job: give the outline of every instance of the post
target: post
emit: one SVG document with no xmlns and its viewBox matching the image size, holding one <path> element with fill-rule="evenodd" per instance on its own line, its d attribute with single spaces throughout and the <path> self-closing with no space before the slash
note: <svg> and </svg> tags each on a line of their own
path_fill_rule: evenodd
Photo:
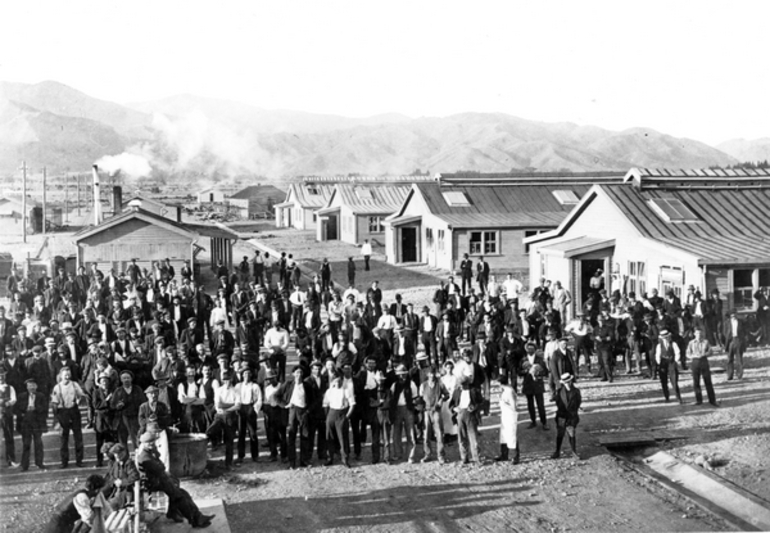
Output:
<svg viewBox="0 0 770 533">
<path fill-rule="evenodd" d="M 43 175 L 42 184 L 43 188 L 42 195 L 42 234 L 45 235 L 46 233 L 46 190 L 47 168 L 43 166 Z"/>
<path fill-rule="evenodd" d="M 79 216 L 81 215 L 80 206 L 80 174 L 76 174 L 77 186 L 77 215 Z"/>
<path fill-rule="evenodd" d="M 22 190 L 22 231 L 23 243 L 27 243 L 27 231 L 26 227 L 27 211 L 27 187 L 27 177 L 26 173 L 27 169 L 26 165 L 26 161 L 22 161 L 22 166 L 21 168 L 23 173 Z"/>
<path fill-rule="evenodd" d="M 68 221 L 68 211 L 69 207 L 68 198 L 68 180 L 69 168 L 65 173 L 65 201 L 64 222 L 67 223 Z"/>
</svg>

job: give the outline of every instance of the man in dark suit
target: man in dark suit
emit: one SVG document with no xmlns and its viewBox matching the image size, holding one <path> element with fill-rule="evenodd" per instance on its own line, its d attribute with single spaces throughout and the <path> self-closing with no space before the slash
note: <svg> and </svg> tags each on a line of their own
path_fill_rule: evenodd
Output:
<svg viewBox="0 0 770 533">
<path fill-rule="evenodd" d="M 727 380 L 732 380 L 734 376 L 739 380 L 743 378 L 743 363 L 742 359 L 746 346 L 746 338 L 745 325 L 742 321 L 738 319 L 736 311 L 732 310 L 728 319 L 724 325 L 724 333 L 725 343 L 728 355 L 727 370 Z"/>
<path fill-rule="evenodd" d="M 311 400 L 308 404 L 309 425 L 308 432 L 308 437 L 309 447 L 311 455 L 316 433 L 318 435 L 316 448 L 319 461 L 325 461 L 327 457 L 326 430 L 325 426 L 326 414 L 323 408 L 323 398 L 329 383 L 328 379 L 324 379 L 321 374 L 322 364 L 320 361 L 316 360 L 311 363 L 310 367 L 311 375 L 304 380 L 311 390 Z"/>
<path fill-rule="evenodd" d="M 5 345 L 11 343 L 16 333 L 16 330 L 12 321 L 6 318 L 5 313 L 5 308 L 0 305 L 0 352 L 1 354 Z"/>
<path fill-rule="evenodd" d="M 46 419 L 48 408 L 48 397 L 39 392 L 35 379 L 30 378 L 25 381 L 27 390 L 19 395 L 15 408 L 18 416 L 23 448 L 21 466 L 22 471 L 27 471 L 29 467 L 31 447 L 34 442 L 34 452 L 35 464 L 41 469 L 45 469 L 43 449 L 42 435 L 47 429 Z"/>
<path fill-rule="evenodd" d="M 472 280 L 473 274 L 473 261 L 469 258 L 469 254 L 465 252 L 464 257 L 460 264 L 462 291 L 462 295 L 466 296 L 467 292 L 471 287 Z"/>
<path fill-rule="evenodd" d="M 404 318 L 407 313 L 407 306 L 402 303 L 402 297 L 399 293 L 395 295 L 396 302 L 391 304 L 389 310 L 391 315 L 395 317 L 398 324 L 403 324 Z"/>
<path fill-rule="evenodd" d="M 438 320 L 435 316 L 431 315 L 428 307 L 424 305 L 419 323 L 419 330 L 420 338 L 423 344 L 425 351 L 432 360 L 437 361 L 438 359 L 436 335 L 437 325 Z"/>
<path fill-rule="evenodd" d="M 477 269 L 477 274 L 476 278 L 479 285 L 480 293 L 483 295 L 487 293 L 487 288 L 489 280 L 490 270 L 489 264 L 485 261 L 483 256 L 480 256 L 476 267 Z"/>
<path fill-rule="evenodd" d="M 309 440 L 310 433 L 309 429 L 310 423 L 309 408 L 314 402 L 314 388 L 304 380 L 304 372 L 302 367 L 297 365 L 292 372 L 293 379 L 281 386 L 276 394 L 280 395 L 282 401 L 288 408 L 289 413 L 288 424 L 288 457 L 291 469 L 296 467 L 296 438 L 298 431 L 300 435 L 300 467 L 309 466 L 312 455 L 312 444 Z"/>
<path fill-rule="evenodd" d="M 580 458 L 576 448 L 576 428 L 579 422 L 579 411 L 581 403 L 581 393 L 573 383 L 574 377 L 570 374 L 566 373 L 560 376 L 560 381 L 561 385 L 556 394 L 557 413 L 556 415 L 557 435 L 556 450 L 552 456 L 553 460 L 560 457 L 561 447 L 565 433 L 568 435 L 571 450 L 574 457 L 579 460 Z"/>
</svg>

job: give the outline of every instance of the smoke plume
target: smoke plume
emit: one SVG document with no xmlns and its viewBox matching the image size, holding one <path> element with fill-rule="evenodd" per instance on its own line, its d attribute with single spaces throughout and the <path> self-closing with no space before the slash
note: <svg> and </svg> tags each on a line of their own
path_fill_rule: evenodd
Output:
<svg viewBox="0 0 770 533">
<path fill-rule="evenodd" d="M 104 156 L 95 162 L 101 171 L 113 176 L 119 172 L 130 177 L 137 178 L 149 176 L 152 171 L 150 164 L 146 158 L 142 156 L 126 152 L 112 156 Z"/>
</svg>

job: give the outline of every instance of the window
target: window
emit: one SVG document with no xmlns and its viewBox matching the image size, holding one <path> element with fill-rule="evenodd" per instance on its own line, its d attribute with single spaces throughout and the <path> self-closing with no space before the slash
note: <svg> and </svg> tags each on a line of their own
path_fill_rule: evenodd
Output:
<svg viewBox="0 0 770 533">
<path fill-rule="evenodd" d="M 698 218 L 681 200 L 673 198 L 668 199 L 662 198 L 650 199 L 649 202 L 655 212 L 665 221 L 674 223 L 681 222 L 697 222 Z"/>
<path fill-rule="evenodd" d="M 426 242 L 428 246 L 432 246 L 433 244 L 433 232 L 432 228 L 426 228 Z"/>
<path fill-rule="evenodd" d="M 561 205 L 574 205 L 578 203 L 579 199 L 575 193 L 571 190 L 556 190 L 552 192 L 554 196 Z"/>
<path fill-rule="evenodd" d="M 378 216 L 370 216 L 369 219 L 369 233 L 382 233 L 385 231 L 382 219 L 382 217 Z"/>
<path fill-rule="evenodd" d="M 312 220 L 315 224 L 317 221 L 317 214 L 314 212 L 312 216 Z"/>
<path fill-rule="evenodd" d="M 469 246 L 469 254 L 476 255 L 499 254 L 499 249 L 498 243 L 499 237 L 499 232 L 495 231 L 475 231 L 470 233 Z"/>
<path fill-rule="evenodd" d="M 677 267 L 661 266 L 660 281 L 660 293 L 664 296 L 671 289 L 677 297 L 681 298 L 682 294 L 682 290 L 684 283 L 684 273 L 682 267 Z"/>
<path fill-rule="evenodd" d="M 525 239 L 532 236 L 537 235 L 543 232 L 545 230 L 525 230 L 524 235 Z M 529 254 L 530 249 L 530 245 L 528 243 L 524 243 L 524 252 L 525 254 Z"/>
<path fill-rule="evenodd" d="M 437 231 L 438 246 L 438 250 L 440 251 L 444 251 L 445 247 L 445 230 L 441 229 Z"/>
<path fill-rule="evenodd" d="M 647 282 L 646 269 L 646 262 L 641 262 L 629 261 L 628 266 L 628 282 L 627 291 L 635 293 L 637 298 L 641 298 L 643 294 L 647 291 L 646 282 Z"/>
<path fill-rule="evenodd" d="M 443 191 L 442 194 L 446 202 L 450 206 L 469 206 L 471 205 L 465 193 L 461 191 Z"/>
<path fill-rule="evenodd" d="M 374 199 L 371 189 L 365 188 L 360 188 L 360 187 L 355 189 L 355 192 L 359 200 L 370 201 Z"/>
<path fill-rule="evenodd" d="M 737 308 L 753 308 L 753 295 L 754 291 L 753 282 L 753 269 L 735 269 L 733 273 L 734 306 Z"/>
<path fill-rule="evenodd" d="M 319 191 L 315 185 L 308 185 L 307 188 L 307 193 L 310 195 L 319 195 Z"/>
</svg>

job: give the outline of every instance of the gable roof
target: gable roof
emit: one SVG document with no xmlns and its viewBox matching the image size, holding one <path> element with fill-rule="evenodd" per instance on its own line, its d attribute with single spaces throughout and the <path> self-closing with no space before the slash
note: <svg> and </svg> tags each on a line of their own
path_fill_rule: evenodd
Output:
<svg viewBox="0 0 770 533">
<path fill-rule="evenodd" d="M 676 184 L 667 187 L 661 186 L 657 176 L 651 176 L 657 183 L 644 185 L 644 173 L 640 181 L 632 175 L 632 179 L 623 184 L 598 185 L 585 195 L 557 230 L 524 240 L 528 243 L 540 242 L 563 236 L 599 193 L 611 201 L 639 233 L 643 237 L 669 245 L 696 256 L 701 265 L 717 264 L 766 263 L 770 261 L 770 219 L 766 217 L 767 207 L 770 203 L 770 187 L 756 184 L 734 185 L 730 187 L 713 188 L 703 184 L 703 175 L 678 175 Z M 696 220 L 689 222 L 670 222 L 661 217 L 653 202 L 661 199 L 681 201 L 695 216 Z M 691 180 L 687 187 L 688 176 Z"/>
<path fill-rule="evenodd" d="M 410 185 L 372 185 L 350 184 L 337 184 L 326 205 L 328 209 L 337 194 L 342 205 L 346 205 L 356 214 L 391 214 L 398 211 L 410 191 Z"/>
<path fill-rule="evenodd" d="M 295 202 L 303 208 L 310 208 L 317 209 L 326 205 L 334 190 L 335 184 L 320 184 L 307 182 L 309 183 L 296 183 L 292 184 L 286 198 L 287 203 L 293 192 Z M 318 194 L 311 194 L 313 190 Z"/>
<path fill-rule="evenodd" d="M 627 175 L 627 171 L 598 171 L 576 172 L 565 171 L 561 172 L 522 172 L 511 173 L 491 173 L 471 172 L 441 173 L 436 176 L 437 181 L 442 185 L 484 186 L 495 185 L 539 185 L 567 183 L 586 185 L 591 185 L 599 183 L 605 183 L 620 182 Z"/>
<path fill-rule="evenodd" d="M 6 200 L 6 201 L 22 206 L 23 204 L 23 196 L 20 194 L 17 195 L 13 194 L 8 195 L 0 196 L 0 201 Z M 27 208 L 29 209 L 42 205 L 37 201 L 27 194 Z"/>
<path fill-rule="evenodd" d="M 124 197 L 122 204 L 123 208 L 127 207 L 130 202 L 134 200 L 139 200 L 144 203 L 144 202 L 155 205 L 159 207 L 171 207 L 173 204 L 167 204 L 161 201 L 147 196 L 143 193 L 137 190 L 136 192 L 127 197 L 128 198 Z"/>
<path fill-rule="evenodd" d="M 284 199 L 286 195 L 285 192 L 272 185 L 253 185 L 245 188 L 229 197 L 231 199 L 245 199 L 265 203 L 269 197 L 274 201 L 280 201 Z"/>
<path fill-rule="evenodd" d="M 436 183 L 419 183 L 414 185 L 414 189 L 422 195 L 430 212 L 445 221 L 454 228 L 469 228 L 503 226 L 508 227 L 533 227 L 556 226 L 569 214 L 572 204 L 563 205 L 553 193 L 558 190 L 570 190 L 580 198 L 591 186 L 582 182 L 572 183 L 562 180 L 552 184 L 526 185 L 502 184 L 494 186 L 484 185 L 461 185 L 443 186 Z M 462 193 L 467 199 L 467 205 L 449 205 L 445 193 Z"/>
</svg>

